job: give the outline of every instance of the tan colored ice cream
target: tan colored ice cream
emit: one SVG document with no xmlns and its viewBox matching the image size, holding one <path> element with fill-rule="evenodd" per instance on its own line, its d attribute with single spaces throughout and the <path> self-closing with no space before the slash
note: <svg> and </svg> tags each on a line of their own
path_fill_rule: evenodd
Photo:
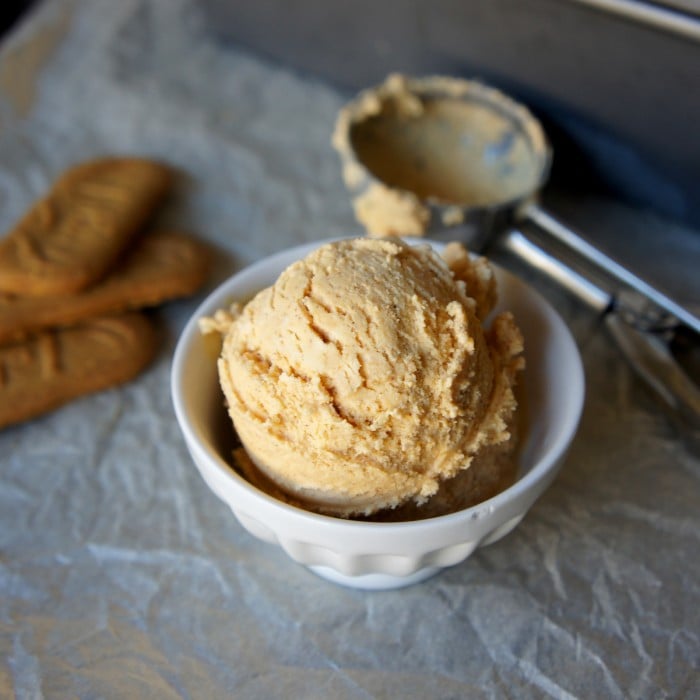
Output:
<svg viewBox="0 0 700 700">
<path fill-rule="evenodd" d="M 493 274 L 484 260 L 472 262 L 461 246 L 450 245 L 445 254 L 455 271 L 428 246 L 413 247 L 399 240 L 362 238 L 326 244 L 286 269 L 276 282 L 245 305 L 206 320 L 202 326 L 225 334 L 217 369 L 232 421 L 253 463 L 281 491 L 312 510 L 343 516 L 369 513 L 411 502 L 422 503 L 437 491 L 441 482 L 468 468 L 479 451 L 506 442 L 516 405 L 513 390 L 515 375 L 521 364 L 522 339 L 509 313 L 499 315 L 486 332 L 481 323 L 495 301 Z"/>
</svg>

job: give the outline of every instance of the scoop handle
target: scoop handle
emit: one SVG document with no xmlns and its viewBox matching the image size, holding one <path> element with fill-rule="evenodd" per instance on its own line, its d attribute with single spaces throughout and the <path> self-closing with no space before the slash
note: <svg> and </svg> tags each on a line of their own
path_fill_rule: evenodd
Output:
<svg viewBox="0 0 700 700">
<path fill-rule="evenodd" d="M 626 268 L 589 242 L 535 202 L 529 201 L 522 205 L 517 213 L 517 220 L 531 223 L 546 234 L 584 258 L 595 269 L 612 278 L 617 282 L 634 290 L 696 332 L 700 334 L 700 317 L 698 313 L 680 304 L 662 291 Z"/>
<path fill-rule="evenodd" d="M 494 243 L 500 248 L 514 255 L 532 268 L 536 269 L 575 295 L 602 316 L 606 327 L 615 343 L 634 371 L 659 398 L 674 417 L 681 419 L 681 425 L 687 429 L 694 442 L 700 445 L 700 390 L 673 356 L 663 336 L 674 327 L 662 323 L 668 316 L 651 314 L 648 310 L 649 300 L 636 290 L 619 289 L 620 278 L 616 275 L 612 281 L 609 270 L 607 278 L 602 276 L 595 282 L 589 270 L 581 272 L 578 258 L 569 246 L 564 246 L 554 254 L 537 239 L 528 234 L 531 227 L 511 228 L 498 237 Z M 538 217 L 550 216 L 539 209 Z"/>
</svg>

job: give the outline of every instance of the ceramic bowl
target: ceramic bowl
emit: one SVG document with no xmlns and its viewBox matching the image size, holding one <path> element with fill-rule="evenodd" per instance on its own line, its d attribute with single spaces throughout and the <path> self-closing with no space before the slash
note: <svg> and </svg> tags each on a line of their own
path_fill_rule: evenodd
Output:
<svg viewBox="0 0 700 700">
<path fill-rule="evenodd" d="M 320 241 L 286 250 L 258 262 L 232 276 L 207 297 L 184 328 L 175 350 L 171 380 L 175 413 L 194 463 L 211 490 L 229 507 L 242 526 L 257 538 L 279 546 L 296 562 L 337 583 L 368 589 L 394 588 L 414 583 L 467 559 L 476 548 L 497 541 L 515 528 L 556 476 L 578 426 L 584 399 L 584 376 L 579 353 L 567 326 L 542 296 L 507 271 L 496 267 L 499 289 L 499 309 L 511 309 L 524 335 L 527 368 L 522 377 L 527 406 L 527 418 L 519 460 L 518 478 L 512 486 L 496 496 L 473 507 L 444 516 L 409 522 L 381 523 L 345 520 L 316 514 L 285 504 L 255 488 L 233 469 L 231 457 L 232 431 L 217 378 L 216 361 L 217 348 L 198 330 L 198 319 L 272 284 L 284 268 L 327 241 Z M 427 241 L 439 250 L 442 244 Z"/>
</svg>

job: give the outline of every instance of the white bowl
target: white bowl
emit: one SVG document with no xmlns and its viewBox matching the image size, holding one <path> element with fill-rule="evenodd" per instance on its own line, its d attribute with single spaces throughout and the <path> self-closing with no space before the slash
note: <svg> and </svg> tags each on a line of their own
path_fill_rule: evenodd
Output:
<svg viewBox="0 0 700 700">
<path fill-rule="evenodd" d="M 231 277 L 207 297 L 184 328 L 175 351 L 171 381 L 176 416 L 194 462 L 211 490 L 231 508 L 238 521 L 254 536 L 282 547 L 291 558 L 334 582 L 361 588 L 394 588 L 420 581 L 440 570 L 465 560 L 477 547 L 495 542 L 513 529 L 554 479 L 578 426 L 584 398 L 584 375 L 577 347 L 563 320 L 539 294 L 505 270 L 496 267 L 499 289 L 499 309 L 511 309 L 524 335 L 527 366 L 523 378 L 527 407 L 527 423 L 519 456 L 518 480 L 512 486 L 496 496 L 473 507 L 447 515 L 413 522 L 385 523 L 350 521 L 316 514 L 285 504 L 257 489 L 232 469 L 230 456 L 232 430 L 218 382 L 214 349 L 199 332 L 197 321 L 237 299 L 245 299 L 275 281 L 284 268 L 327 241 L 320 241 L 286 250 L 254 264 Z M 439 250 L 442 244 L 427 241 Z"/>
</svg>

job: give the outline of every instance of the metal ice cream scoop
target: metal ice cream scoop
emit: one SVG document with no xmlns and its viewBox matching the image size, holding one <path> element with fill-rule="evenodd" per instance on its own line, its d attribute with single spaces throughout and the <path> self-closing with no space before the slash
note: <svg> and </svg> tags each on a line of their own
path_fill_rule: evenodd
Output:
<svg viewBox="0 0 700 700">
<path fill-rule="evenodd" d="M 622 353 L 658 396 L 696 430 L 700 430 L 700 391 L 668 351 L 668 339 L 681 324 L 700 335 L 700 310 L 609 256 L 536 203 L 538 193 L 548 178 L 552 152 L 542 126 L 527 108 L 501 92 L 478 82 L 444 77 L 412 78 L 394 74 L 380 85 L 362 92 L 338 114 L 333 142 L 341 158 L 344 179 L 353 200 L 356 216 L 371 235 L 423 235 L 439 239 L 462 240 L 473 252 L 483 252 L 500 245 L 552 277 L 605 314 L 606 325 Z"/>
</svg>

